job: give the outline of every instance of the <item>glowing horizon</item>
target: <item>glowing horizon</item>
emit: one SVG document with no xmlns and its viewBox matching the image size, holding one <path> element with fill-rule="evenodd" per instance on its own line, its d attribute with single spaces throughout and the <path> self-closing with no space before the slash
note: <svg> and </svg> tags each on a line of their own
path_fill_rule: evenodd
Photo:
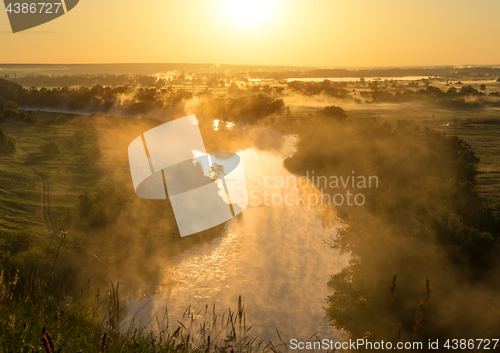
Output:
<svg viewBox="0 0 500 353">
<path fill-rule="evenodd" d="M 500 47 L 493 44 L 497 41 L 496 15 L 500 12 L 500 1 L 485 0 L 478 4 L 463 0 L 443 0 L 439 2 L 429 0 L 401 2 L 393 0 L 382 0 L 376 3 L 366 0 L 360 0 L 356 3 L 330 0 L 307 2 L 300 0 L 206 0 L 163 1 L 145 0 L 139 4 L 110 0 L 106 2 L 83 1 L 70 13 L 44 25 L 12 35 L 5 10 L 0 15 L 0 40 L 2 44 L 0 63 L 68 63 L 222 63 L 230 65 L 258 65 L 324 67 L 336 68 L 432 66 L 500 65 Z"/>
</svg>

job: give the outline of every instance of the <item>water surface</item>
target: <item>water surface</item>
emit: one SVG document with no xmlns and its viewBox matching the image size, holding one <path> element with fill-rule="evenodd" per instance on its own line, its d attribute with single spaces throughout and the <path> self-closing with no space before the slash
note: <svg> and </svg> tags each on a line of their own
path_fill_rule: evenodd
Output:
<svg viewBox="0 0 500 353">
<path fill-rule="evenodd" d="M 239 217 L 228 222 L 223 234 L 209 242 L 193 247 L 172 259 L 173 265 L 165 267 L 163 280 L 157 287 L 156 294 L 148 298 L 129 301 L 129 320 L 133 315 L 138 323 L 147 324 L 156 313 L 163 315 L 166 306 L 171 320 L 179 319 L 189 305 L 196 312 L 214 304 L 221 310 L 231 307 L 235 312 L 240 294 L 245 307 L 247 326 L 254 324 L 250 332 L 260 337 L 276 340 L 276 327 L 285 341 L 294 338 L 305 340 L 318 331 L 322 337 L 338 338 L 339 334 L 329 326 L 325 318 L 326 297 L 329 293 L 327 282 L 332 274 L 342 269 L 349 259 L 327 245 L 327 239 L 336 233 L 336 227 L 324 228 L 316 210 L 300 205 L 265 206 L 249 195 L 250 204 Z M 270 152 L 251 149 L 239 152 L 245 172 L 249 192 L 254 191 L 254 196 L 262 195 L 263 191 L 285 194 L 296 192 L 287 188 L 256 188 L 257 180 L 269 175 L 273 178 L 292 176 L 283 168 L 283 159 L 293 148 L 289 143 L 288 150 Z"/>
</svg>

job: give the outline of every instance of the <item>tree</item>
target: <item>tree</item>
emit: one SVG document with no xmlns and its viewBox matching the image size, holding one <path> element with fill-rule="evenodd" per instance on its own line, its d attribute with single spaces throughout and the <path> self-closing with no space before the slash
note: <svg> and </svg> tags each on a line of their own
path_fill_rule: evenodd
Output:
<svg viewBox="0 0 500 353">
<path fill-rule="evenodd" d="M 232 81 L 228 89 L 228 93 L 231 95 L 237 95 L 241 93 L 241 90 L 238 85 L 235 81 Z"/>
<path fill-rule="evenodd" d="M 17 119 L 19 115 L 19 112 L 16 110 L 12 108 L 5 108 L 3 112 L 3 120 L 8 119 Z"/>
<path fill-rule="evenodd" d="M 96 188 L 93 194 L 86 192 L 79 196 L 80 202 L 79 209 L 80 217 L 83 223 L 88 225 L 90 228 L 101 229 L 116 222 L 122 210 L 123 210 L 125 201 L 122 195 L 112 188 L 106 189 Z"/>
<path fill-rule="evenodd" d="M 18 104 L 13 101 L 10 101 L 5 104 L 4 109 L 8 109 L 10 108 L 14 110 L 18 110 Z"/>
<path fill-rule="evenodd" d="M 466 85 L 468 86 L 464 86 L 460 89 L 460 93 L 467 95 L 475 95 L 479 94 L 479 91 L 471 86 L 472 85 Z"/>
<path fill-rule="evenodd" d="M 2 110 L 3 114 L 2 116 L 2 120 L 11 119 L 17 119 L 19 115 L 19 114 L 18 110 L 17 112 L 18 106 L 15 102 L 11 101 L 10 101 L 6 103 L 5 103 Z"/>
<path fill-rule="evenodd" d="M 30 111 L 25 115 L 24 120 L 25 122 L 33 124 L 38 122 L 38 117 L 35 115 Z"/>
<path fill-rule="evenodd" d="M 318 111 L 318 115 L 326 117 L 332 119 L 340 121 L 346 120 L 348 118 L 347 114 L 343 108 L 336 106 L 328 106 L 323 109 Z"/>
<path fill-rule="evenodd" d="M 10 256 L 14 256 L 19 253 L 29 250 L 34 241 L 33 237 L 29 233 L 23 232 L 8 232 L 2 235 L 3 242 L 0 246 L 0 250 L 1 250 L 10 254 Z"/>
<path fill-rule="evenodd" d="M 393 340 L 397 337 L 417 339 L 438 338 L 449 336 L 459 337 L 465 330 L 479 336 L 484 328 L 493 331 L 492 322 L 498 315 L 487 306 L 480 308 L 471 304 L 467 289 L 478 285 L 477 279 L 485 273 L 489 265 L 494 266 L 499 252 L 500 222 L 482 201 L 476 187 L 476 175 L 478 160 L 471 145 L 460 139 L 427 129 L 419 133 L 415 122 L 401 121 L 394 132 L 375 121 L 362 122 L 329 124 L 324 122 L 315 128 L 302 128 L 296 153 L 283 164 L 287 169 L 297 175 L 305 175 L 306 171 L 314 170 L 319 175 L 348 175 L 361 169 L 365 175 L 384 176 L 385 182 L 373 190 L 366 189 L 366 204 L 360 208 L 335 207 L 334 212 L 348 225 L 334 236 L 333 244 L 336 248 L 351 255 L 349 266 L 333 276 L 329 284 L 332 294 L 328 297 L 327 316 L 336 328 L 345 330 L 354 338 L 361 338 L 370 330 L 370 341 Z M 325 186 L 321 193 L 333 195 L 339 192 L 338 186 L 330 189 Z M 331 213 L 321 217 L 325 225 L 333 225 Z M 459 300 L 451 300 L 449 293 L 460 292 Z M 450 273 L 460 274 L 456 279 L 450 280 Z M 455 323 L 462 319 L 460 326 Z"/>
<path fill-rule="evenodd" d="M 376 81 L 376 80 L 368 84 L 370 89 L 373 91 L 378 91 L 379 88 L 378 81 Z"/>
<path fill-rule="evenodd" d="M 48 156 L 52 156 L 58 154 L 60 154 L 60 145 L 54 142 L 47 142 L 40 145 L 39 148 L 43 155 Z"/>
<path fill-rule="evenodd" d="M 483 84 L 481 84 L 480 89 L 480 90 L 484 90 L 482 91 L 486 90 L 486 86 Z"/>
<path fill-rule="evenodd" d="M 15 142 L 14 138 L 5 134 L 4 133 L 2 129 L 0 129 L 0 154 L 10 154 L 14 153 L 16 149 L 15 146 Z"/>
<path fill-rule="evenodd" d="M 222 180 L 226 174 L 224 168 L 224 166 L 216 163 L 215 162 L 211 168 L 212 176 L 212 177 L 214 181 L 217 180 Z"/>
</svg>

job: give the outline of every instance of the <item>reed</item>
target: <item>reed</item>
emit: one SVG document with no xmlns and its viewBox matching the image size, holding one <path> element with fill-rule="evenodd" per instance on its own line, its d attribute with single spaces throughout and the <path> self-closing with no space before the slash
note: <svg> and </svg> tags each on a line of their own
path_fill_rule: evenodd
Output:
<svg viewBox="0 0 500 353">
<path fill-rule="evenodd" d="M 219 352 L 270 352 L 286 351 L 286 346 L 277 331 L 281 343 L 276 345 L 272 342 L 251 335 L 250 331 L 253 326 L 247 327 L 241 295 L 238 300 L 236 313 L 229 308 L 220 312 L 214 307 L 205 306 L 204 310 L 195 311 L 189 306 L 184 312 L 181 320 L 173 320 L 169 315 L 167 308 L 156 315 L 145 325 L 138 325 L 135 317 L 126 322 L 125 308 L 119 294 L 120 285 L 112 283 L 103 301 L 99 289 L 93 297 L 87 289 L 82 289 L 78 298 L 65 297 L 63 288 L 49 289 L 60 252 L 64 250 L 66 232 L 62 231 L 60 247 L 56 253 L 49 275 L 42 279 L 33 272 L 20 295 L 16 289 L 19 276 L 15 276 L 9 281 L 2 271 L 0 275 L 0 352 L 26 352 L 43 351 L 47 353 L 64 352 L 176 352 L 183 353 L 198 352 L 202 353 Z"/>
</svg>

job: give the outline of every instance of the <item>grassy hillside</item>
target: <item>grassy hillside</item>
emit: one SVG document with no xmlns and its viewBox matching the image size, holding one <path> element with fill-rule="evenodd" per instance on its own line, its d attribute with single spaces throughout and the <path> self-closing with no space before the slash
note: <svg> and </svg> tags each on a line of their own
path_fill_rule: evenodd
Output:
<svg viewBox="0 0 500 353">
<path fill-rule="evenodd" d="M 43 173 L 49 184 L 50 216 L 56 228 L 65 226 L 64 216 L 73 212 L 79 195 L 94 188 L 96 179 L 96 167 L 83 158 L 91 151 L 96 140 L 96 135 L 93 129 L 79 125 L 75 115 L 37 112 L 41 124 L 30 125 L 21 122 L 5 123 L 0 125 L 5 133 L 14 137 L 16 141 L 16 151 L 13 155 L 0 156 L 0 212 L 3 216 L 0 220 L 0 229 L 7 230 L 18 230 L 23 229 L 33 234 L 40 235 L 46 234 L 47 230 L 42 213 L 42 180 L 35 172 Z M 39 149 L 40 144 L 52 141 L 60 145 L 61 153 L 52 157 L 44 156 Z M 84 143 L 80 146 L 74 146 L 74 135 L 78 131 L 84 134 Z"/>
<path fill-rule="evenodd" d="M 30 352 L 35 351 L 56 352 L 147 352 L 272 351 L 275 347 L 247 336 L 247 328 L 242 322 L 243 312 L 241 301 L 237 312 L 228 312 L 227 319 L 220 322 L 215 313 L 213 319 L 206 321 L 210 313 L 195 321 L 191 328 L 172 324 L 167 331 L 151 332 L 141 327 L 132 327 L 127 332 L 119 333 L 118 320 L 125 316 L 124 295 L 119 300 L 118 284 L 106 293 L 111 281 L 125 283 L 133 278 L 138 290 L 146 292 L 155 280 L 160 264 L 165 265 L 170 253 L 200 241 L 201 236 L 211 236 L 210 230 L 204 235 L 180 239 L 167 203 L 138 199 L 134 194 L 128 165 L 127 146 L 132 139 L 161 122 L 147 119 L 142 120 L 134 119 L 37 112 L 40 124 L 13 122 L 0 124 L 1 129 L 16 140 L 16 153 L 0 156 L 0 228 L 4 232 L 0 238 L 0 352 Z M 116 214 L 116 219 L 103 227 L 93 226 L 80 218 L 80 196 L 86 194 L 92 201 L 99 195 L 120 200 L 125 197 L 128 202 L 109 209 L 110 204 L 95 202 L 93 206 L 104 206 L 96 212 L 97 216 Z M 49 190 L 50 222 L 54 232 L 49 232 L 44 220 L 44 179 Z M 60 145 L 60 153 L 52 156 L 44 156 L 38 146 L 49 141 Z M 217 150 L 219 141 L 208 138 L 207 145 Z M 59 228 L 69 229 L 61 238 Z M 106 190 L 104 194 L 96 193 L 95 188 Z"/>
</svg>

